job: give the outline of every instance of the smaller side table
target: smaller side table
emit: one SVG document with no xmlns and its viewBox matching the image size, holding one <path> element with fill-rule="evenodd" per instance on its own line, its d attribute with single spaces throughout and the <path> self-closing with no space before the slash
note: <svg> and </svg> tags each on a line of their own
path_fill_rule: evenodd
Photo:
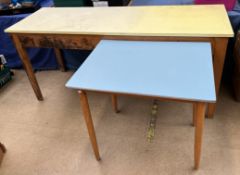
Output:
<svg viewBox="0 0 240 175">
<path fill-rule="evenodd" d="M 92 119 L 87 97 L 86 91 L 95 91 L 110 94 L 112 95 L 112 102 L 115 112 L 118 112 L 117 105 L 117 95 L 123 95 L 154 98 L 155 99 L 184 102 L 193 104 L 193 124 L 196 126 L 195 131 L 194 156 L 194 168 L 199 169 L 204 121 L 205 107 L 206 103 L 214 103 L 216 99 L 211 48 L 211 43 L 181 42 L 158 42 L 136 41 L 120 41 L 102 40 L 99 44 L 66 84 L 67 87 L 79 90 L 81 104 L 93 149 L 97 160 L 100 160 L 99 151 Z"/>
</svg>

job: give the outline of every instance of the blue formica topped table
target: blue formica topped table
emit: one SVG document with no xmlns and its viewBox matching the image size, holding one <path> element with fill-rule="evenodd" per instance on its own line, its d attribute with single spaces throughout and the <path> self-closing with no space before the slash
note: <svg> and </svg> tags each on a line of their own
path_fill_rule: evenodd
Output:
<svg viewBox="0 0 240 175">
<path fill-rule="evenodd" d="M 195 168 L 199 168 L 202 134 L 205 109 L 205 103 L 214 103 L 216 99 L 211 48 L 211 44 L 207 42 L 161 42 L 139 41 L 124 41 L 102 40 L 96 47 L 87 59 L 66 84 L 67 88 L 73 88 L 79 90 L 82 107 L 89 133 L 95 155 L 98 161 L 100 158 L 95 133 L 88 103 L 86 91 L 94 91 L 108 93 L 112 94 L 112 102 L 115 112 L 117 112 L 117 95 L 131 95 L 158 99 L 171 100 L 183 102 L 189 102 L 193 104 L 193 123 L 196 127 L 195 134 Z"/>
</svg>

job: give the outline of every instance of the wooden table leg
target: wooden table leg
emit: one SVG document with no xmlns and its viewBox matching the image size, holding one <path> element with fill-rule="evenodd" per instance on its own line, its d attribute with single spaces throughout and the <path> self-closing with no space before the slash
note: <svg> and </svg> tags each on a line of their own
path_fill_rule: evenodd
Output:
<svg viewBox="0 0 240 175">
<path fill-rule="evenodd" d="M 213 60 L 214 74 L 215 81 L 216 95 L 218 97 L 221 81 L 222 77 L 222 73 L 224 65 L 226 53 L 228 42 L 228 38 L 215 38 L 215 41 L 213 49 L 214 49 L 214 56 Z M 216 103 L 210 103 L 209 105 L 208 103 L 207 117 L 209 118 L 213 118 L 216 108 Z"/>
<path fill-rule="evenodd" d="M 195 126 L 196 126 L 196 122 L 197 108 L 197 103 L 194 102 L 192 105 L 193 105 L 193 112 L 192 116 L 193 118 L 192 125 Z"/>
<path fill-rule="evenodd" d="M 6 153 L 6 149 L 4 145 L 0 142 L 0 166 L 1 164 L 1 163 L 5 153 Z"/>
<path fill-rule="evenodd" d="M 30 60 L 28 57 L 27 53 L 24 47 L 22 47 L 22 45 L 17 35 L 12 35 L 13 40 L 18 53 L 21 60 L 23 64 L 23 68 L 24 67 L 31 84 L 36 96 L 39 101 L 43 100 L 43 97 L 39 86 L 36 78 L 34 74 Z"/>
<path fill-rule="evenodd" d="M 55 55 L 60 69 L 62 72 L 65 72 L 66 70 L 63 58 L 62 54 L 60 49 L 56 48 L 54 48 Z"/>
<path fill-rule="evenodd" d="M 100 160 L 99 150 L 98 148 L 95 132 L 92 119 L 90 109 L 89 107 L 87 95 L 85 91 L 79 91 L 80 97 L 81 107 L 82 105 L 83 114 L 87 127 L 88 131 L 92 146 L 93 150 L 95 154 L 96 159 L 99 160 Z"/>
<path fill-rule="evenodd" d="M 205 107 L 205 103 L 200 102 L 196 104 L 196 117 L 195 138 L 194 155 L 195 169 L 197 169 L 199 168 L 201 153 L 202 137 L 203 129 L 204 125 Z"/>
<path fill-rule="evenodd" d="M 119 112 L 117 102 L 117 95 L 113 94 L 111 95 L 112 101 L 112 105 L 115 112 L 118 113 Z"/>
</svg>

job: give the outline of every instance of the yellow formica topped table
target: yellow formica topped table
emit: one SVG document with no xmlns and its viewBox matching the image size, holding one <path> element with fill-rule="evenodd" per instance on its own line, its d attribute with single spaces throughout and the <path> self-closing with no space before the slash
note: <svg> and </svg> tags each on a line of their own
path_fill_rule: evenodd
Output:
<svg viewBox="0 0 240 175">
<path fill-rule="evenodd" d="M 103 39 L 122 40 L 130 40 L 167 41 L 196 41 L 211 42 L 212 46 L 215 82 L 217 94 L 219 89 L 222 73 L 227 45 L 229 37 L 233 37 L 233 33 L 231 25 L 229 21 L 227 13 L 223 5 L 189 5 L 185 6 L 152 6 L 130 7 L 107 7 L 95 8 L 91 7 L 85 8 L 43 8 L 4 31 L 10 33 L 17 49 L 38 100 L 44 100 L 25 49 L 27 47 L 37 47 L 54 48 L 60 68 L 64 71 L 64 65 L 61 57 L 61 53 L 59 49 L 93 49 L 99 41 Z M 215 110 L 215 104 L 208 104 L 208 116 L 212 117 Z"/>
</svg>

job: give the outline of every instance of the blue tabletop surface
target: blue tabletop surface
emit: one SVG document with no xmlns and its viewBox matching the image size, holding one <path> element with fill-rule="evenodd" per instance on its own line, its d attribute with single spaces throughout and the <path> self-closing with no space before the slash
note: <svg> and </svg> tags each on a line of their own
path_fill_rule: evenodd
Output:
<svg viewBox="0 0 240 175">
<path fill-rule="evenodd" d="M 196 101 L 216 102 L 213 71 L 211 47 L 210 43 L 182 42 L 155 42 L 133 41 L 120 41 L 104 40 L 99 43 L 95 49 L 75 73 L 67 83 L 66 86 L 70 88 L 87 90 L 111 92 L 128 94 L 132 94 L 168 98 L 182 99 Z"/>
</svg>

